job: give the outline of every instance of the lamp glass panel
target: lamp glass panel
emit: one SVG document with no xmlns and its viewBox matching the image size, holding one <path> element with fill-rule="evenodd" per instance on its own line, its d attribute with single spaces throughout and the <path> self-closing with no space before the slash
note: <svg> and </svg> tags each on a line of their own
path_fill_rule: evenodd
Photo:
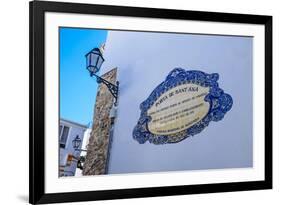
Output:
<svg viewBox="0 0 281 205">
<path fill-rule="evenodd" d="M 86 57 L 87 64 L 87 68 L 89 66 L 91 62 L 90 63 L 90 58 L 91 54 L 88 54 Z"/>
<path fill-rule="evenodd" d="M 97 63 L 97 67 L 99 70 L 103 62 L 104 61 L 102 57 L 99 57 L 98 64 Z"/>
<path fill-rule="evenodd" d="M 98 55 L 94 54 L 91 54 L 91 66 L 96 66 L 98 58 Z"/>
</svg>

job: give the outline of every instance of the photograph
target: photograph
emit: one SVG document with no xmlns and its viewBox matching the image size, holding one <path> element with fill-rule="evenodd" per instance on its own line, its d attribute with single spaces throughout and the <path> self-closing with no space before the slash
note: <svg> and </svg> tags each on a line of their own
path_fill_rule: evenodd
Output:
<svg viewBox="0 0 281 205">
<path fill-rule="evenodd" d="M 59 159 L 58 173 L 59 177 L 79 177 L 101 175 L 135 174 L 165 172 L 190 172 L 198 170 L 245 169 L 253 168 L 253 36 L 241 35 L 223 35 L 148 31 L 142 30 L 125 30 L 61 26 L 58 30 L 59 46 L 59 123 L 58 127 Z"/>
<path fill-rule="evenodd" d="M 32 1 L 30 5 L 30 73 L 30 90 L 29 185 L 30 203 L 50 203 L 135 198 L 268 189 L 272 189 L 272 16 L 234 13 L 100 5 L 94 4 Z"/>
</svg>

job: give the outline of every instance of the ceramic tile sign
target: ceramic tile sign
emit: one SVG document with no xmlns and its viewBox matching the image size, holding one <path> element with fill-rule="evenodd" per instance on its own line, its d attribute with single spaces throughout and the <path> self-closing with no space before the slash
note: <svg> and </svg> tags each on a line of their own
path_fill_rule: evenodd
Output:
<svg viewBox="0 0 281 205">
<path fill-rule="evenodd" d="M 231 109 L 233 102 L 232 97 L 221 89 L 218 84 L 219 74 L 216 73 L 210 74 L 195 70 L 185 70 L 181 68 L 176 68 L 171 71 L 163 82 L 155 88 L 148 98 L 140 104 L 141 114 L 139 120 L 133 131 L 133 138 L 141 144 L 145 143 L 147 141 L 154 144 L 162 144 L 179 142 L 189 137 L 199 133 L 209 125 L 211 121 L 219 121 L 223 119 L 225 114 Z"/>
</svg>

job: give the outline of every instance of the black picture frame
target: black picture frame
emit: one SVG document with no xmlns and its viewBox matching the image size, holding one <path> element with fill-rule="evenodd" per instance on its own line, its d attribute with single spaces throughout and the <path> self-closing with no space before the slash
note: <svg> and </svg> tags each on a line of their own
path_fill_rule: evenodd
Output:
<svg viewBox="0 0 281 205">
<path fill-rule="evenodd" d="M 176 195 L 207 193 L 268 189 L 272 189 L 272 16 L 240 14 L 222 13 L 194 11 L 146 8 L 129 7 L 71 3 L 37 1 L 33 1 L 29 3 L 30 21 L 30 32 L 29 36 L 30 48 L 30 71 L 29 75 L 30 79 L 29 92 L 30 92 L 29 121 L 30 125 L 29 129 L 30 135 L 29 150 L 30 154 L 29 161 L 29 203 L 34 204 L 99 200 L 130 198 Z M 46 12 L 76 13 L 83 14 L 91 14 L 117 16 L 144 17 L 170 19 L 193 20 L 216 22 L 255 24 L 264 25 L 265 29 L 265 98 L 265 180 L 261 181 L 255 181 L 209 184 L 186 185 L 148 188 L 122 189 L 117 190 L 57 193 L 45 193 L 45 153 L 44 139 L 45 127 L 45 81 L 44 77 L 45 73 L 44 67 L 45 63 L 44 54 L 44 44 L 45 34 L 44 21 Z"/>
</svg>

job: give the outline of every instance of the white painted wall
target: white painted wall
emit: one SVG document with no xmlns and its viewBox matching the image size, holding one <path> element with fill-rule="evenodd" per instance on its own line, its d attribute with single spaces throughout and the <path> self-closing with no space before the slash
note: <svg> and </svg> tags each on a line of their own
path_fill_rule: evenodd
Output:
<svg viewBox="0 0 281 205">
<path fill-rule="evenodd" d="M 0 13 L 1 19 L 7 19 L 0 21 L 2 30 L 0 41 L 1 67 L 0 84 L 2 100 L 0 101 L 1 125 L 2 131 L 0 139 L 5 140 L 9 146 L 3 146 L 0 150 L 1 156 L 7 156 L 8 152 L 10 159 L 17 159 L 15 163 L 9 163 L 10 169 L 4 168 L 0 170 L 0 178 L 1 204 L 27 204 L 28 198 L 28 141 L 29 131 L 28 127 L 29 123 L 28 118 L 29 95 L 28 82 L 28 33 L 28 1 L 17 0 L 3 2 Z M 187 205 L 185 204 L 200 205 L 221 205 L 253 204 L 257 205 L 272 204 L 277 204 L 281 199 L 280 191 L 281 187 L 281 170 L 280 161 L 281 151 L 280 147 L 281 141 L 281 128 L 280 124 L 281 118 L 281 95 L 280 91 L 281 83 L 280 79 L 281 73 L 281 61 L 280 57 L 281 49 L 281 11 L 280 2 L 275 0 L 259 1 L 253 1 L 237 0 L 233 1 L 217 0 L 196 0 L 184 1 L 180 0 L 166 1 L 137 0 L 133 1 L 129 0 L 70 0 L 73 2 L 85 2 L 90 3 L 118 5 L 152 7 L 197 10 L 203 10 L 225 12 L 262 14 L 274 15 L 273 25 L 274 53 L 273 51 L 274 81 L 274 101 L 273 124 L 274 142 L 273 146 L 274 158 L 274 190 L 209 194 L 163 197 L 145 198 L 73 203 L 64 203 L 70 205 L 74 204 L 113 205 L 125 205 L 160 204 L 165 205 L 172 204 Z M 15 61 L 13 54 L 16 50 L 19 54 L 17 60 L 21 66 L 11 67 L 11 62 Z M 12 147 L 17 151 L 11 151 Z"/>
<path fill-rule="evenodd" d="M 81 149 L 82 151 L 80 152 L 80 156 L 86 156 L 86 152 L 82 150 L 87 150 L 87 146 L 89 142 L 90 134 L 92 130 L 89 128 L 88 127 L 84 133 L 83 141 L 82 144 Z M 78 177 L 82 176 L 82 170 L 81 170 L 77 168 L 75 174 L 76 177 Z"/>
<path fill-rule="evenodd" d="M 109 167 L 109 173 L 153 172 L 164 171 L 173 171 L 205 169 L 252 167 L 253 162 L 252 157 L 252 82 L 252 37 L 244 37 L 174 34 L 143 32 L 109 31 L 104 55 L 105 62 L 101 70 L 105 72 L 112 67 L 118 66 L 118 79 L 120 83 L 119 101 Z M 212 122 L 199 134 L 175 144 L 157 145 L 148 143 L 140 144 L 132 138 L 132 133 L 140 115 L 139 106 L 166 77 L 171 70 L 176 67 L 181 67 L 188 70 L 198 70 L 208 73 L 220 73 L 218 83 L 223 90 L 232 96 L 234 102 L 231 110 L 227 113 L 222 121 Z"/>
</svg>

